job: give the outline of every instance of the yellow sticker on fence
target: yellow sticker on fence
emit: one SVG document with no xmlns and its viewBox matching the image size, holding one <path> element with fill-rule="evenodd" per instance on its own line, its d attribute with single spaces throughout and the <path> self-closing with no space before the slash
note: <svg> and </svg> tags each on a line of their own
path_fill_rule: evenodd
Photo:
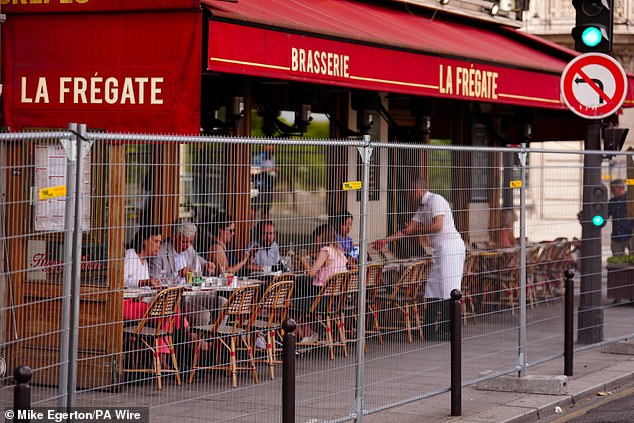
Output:
<svg viewBox="0 0 634 423">
<path fill-rule="evenodd" d="M 515 181 L 510 181 L 509 186 L 511 188 L 521 188 L 522 186 L 522 181 L 520 180 L 513 180 Z"/>
<path fill-rule="evenodd" d="M 360 190 L 362 187 L 362 182 L 360 181 L 351 181 L 347 182 L 344 182 L 343 185 L 343 189 L 344 191 L 351 190 Z"/>
<path fill-rule="evenodd" d="M 44 200 L 53 198 L 57 197 L 66 196 L 66 185 L 61 185 L 63 186 L 58 186 L 54 187 L 44 188 L 39 191 L 39 199 Z"/>
<path fill-rule="evenodd" d="M 625 181 L 626 185 L 634 185 L 634 179 L 626 179 Z"/>
</svg>

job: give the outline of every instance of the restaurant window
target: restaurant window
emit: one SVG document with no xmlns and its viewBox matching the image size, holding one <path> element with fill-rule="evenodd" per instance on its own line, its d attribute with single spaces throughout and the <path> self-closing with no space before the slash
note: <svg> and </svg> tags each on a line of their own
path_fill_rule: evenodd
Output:
<svg viewBox="0 0 634 423">
<path fill-rule="evenodd" d="M 226 210 L 227 199 L 226 182 L 227 165 L 224 160 L 225 154 L 225 143 L 195 143 L 193 144 L 182 144 L 180 150 L 181 164 L 179 174 L 179 217 L 191 219 L 202 222 L 210 222 L 217 210 Z"/>
<path fill-rule="evenodd" d="M 429 173 L 429 184 L 433 192 L 442 196 L 446 199 L 451 202 L 452 196 L 452 152 L 449 150 L 434 149 L 429 151 L 430 168 Z M 430 139 L 429 143 L 432 145 L 451 145 L 451 139 Z"/>
<path fill-rule="evenodd" d="M 278 230 L 282 239 L 302 238 L 310 234 L 320 221 L 327 216 L 327 147 L 306 142 L 301 144 L 277 144 L 272 148 L 265 143 L 252 145 L 251 182 L 251 202 L 255 219 L 260 218 L 264 215 L 275 220 L 279 219 Z M 275 138 L 310 139 L 324 139 L 330 137 L 330 123 L 325 114 L 313 113 L 311 122 L 303 135 L 290 131 L 294 124 L 294 111 L 282 111 L 277 119 Z M 252 110 L 252 137 L 264 137 L 263 127 L 264 121 L 256 110 Z M 270 163 L 272 153 L 276 177 L 268 179 L 268 186 L 264 173 L 266 168 Z"/>
<path fill-rule="evenodd" d="M 490 181 L 491 153 L 480 150 L 471 152 L 471 171 L 469 176 L 471 181 L 470 198 L 471 202 L 478 202 L 485 203 L 489 201 Z M 483 122 L 476 121 L 474 117 L 472 124 L 471 141 L 471 145 L 476 146 L 485 146 L 490 145 L 488 137 L 487 127 Z"/>
<path fill-rule="evenodd" d="M 128 246 L 136 234 L 139 225 L 147 217 L 151 214 L 153 197 L 157 194 L 153 192 L 153 161 L 154 149 L 152 144 L 144 143 L 128 144 L 125 148 L 126 177 L 125 204 L 125 218 L 126 222 L 125 235 L 125 244 Z"/>
</svg>

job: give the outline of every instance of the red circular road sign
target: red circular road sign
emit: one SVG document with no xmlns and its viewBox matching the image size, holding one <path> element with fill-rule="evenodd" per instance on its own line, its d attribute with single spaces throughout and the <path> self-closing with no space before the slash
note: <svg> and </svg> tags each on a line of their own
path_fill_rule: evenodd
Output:
<svg viewBox="0 0 634 423">
<path fill-rule="evenodd" d="M 572 111 L 583 118 L 598 119 L 611 115 L 619 109 L 625 100 L 627 92 L 627 79 L 624 69 L 613 57 L 600 53 L 585 53 L 570 61 L 562 73 L 560 85 L 563 101 Z"/>
</svg>

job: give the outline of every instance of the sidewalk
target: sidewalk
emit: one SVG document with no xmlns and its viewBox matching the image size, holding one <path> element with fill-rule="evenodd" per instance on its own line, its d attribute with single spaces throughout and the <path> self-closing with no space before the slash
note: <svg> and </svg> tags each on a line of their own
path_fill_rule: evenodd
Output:
<svg viewBox="0 0 634 423">
<path fill-rule="evenodd" d="M 466 423 L 500 422 L 513 423 L 535 422 L 553 415 L 558 405 L 561 409 L 564 415 L 576 404 L 588 397 L 617 390 L 634 384 L 634 355 L 606 352 L 602 351 L 613 351 L 623 346 L 623 343 L 590 349 L 576 353 L 574 357 L 573 376 L 568 377 L 567 395 L 552 395 L 517 393 L 479 390 L 474 385 L 462 389 L 462 416 L 451 416 L 451 393 L 446 393 L 366 417 L 362 420 L 367 423 L 461 422 Z M 541 375 L 550 376 L 563 375 L 564 362 L 563 358 L 527 368 L 527 375 Z M 634 344 L 629 341 L 627 346 L 634 352 Z"/>
</svg>

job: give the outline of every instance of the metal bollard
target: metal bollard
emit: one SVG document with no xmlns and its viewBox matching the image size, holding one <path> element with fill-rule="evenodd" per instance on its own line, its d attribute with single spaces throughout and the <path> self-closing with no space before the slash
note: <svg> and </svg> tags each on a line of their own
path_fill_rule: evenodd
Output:
<svg viewBox="0 0 634 423">
<path fill-rule="evenodd" d="M 14 405 L 13 410 L 15 414 L 14 421 L 22 423 L 30 422 L 30 418 L 20 419 L 19 416 L 18 410 L 31 410 L 31 390 L 29 382 L 30 382 L 32 376 L 32 372 L 31 368 L 25 365 L 14 368 L 13 376 L 16 382 L 14 389 Z"/>
<path fill-rule="evenodd" d="M 450 317 L 451 363 L 451 416 L 461 416 L 461 325 L 462 321 L 461 314 L 461 301 L 462 295 L 460 289 L 455 289 L 451 290 Z"/>
<path fill-rule="evenodd" d="M 573 376 L 574 335 L 574 281 L 573 283 L 574 272 L 569 269 L 565 271 L 565 317 L 564 340 L 564 374 L 567 376 Z"/>
<path fill-rule="evenodd" d="M 292 319 L 286 319 L 282 325 L 284 331 L 283 346 L 282 392 L 282 423 L 295 423 L 295 376 L 296 344 L 296 336 L 294 332 L 296 328 L 296 322 Z"/>
</svg>

